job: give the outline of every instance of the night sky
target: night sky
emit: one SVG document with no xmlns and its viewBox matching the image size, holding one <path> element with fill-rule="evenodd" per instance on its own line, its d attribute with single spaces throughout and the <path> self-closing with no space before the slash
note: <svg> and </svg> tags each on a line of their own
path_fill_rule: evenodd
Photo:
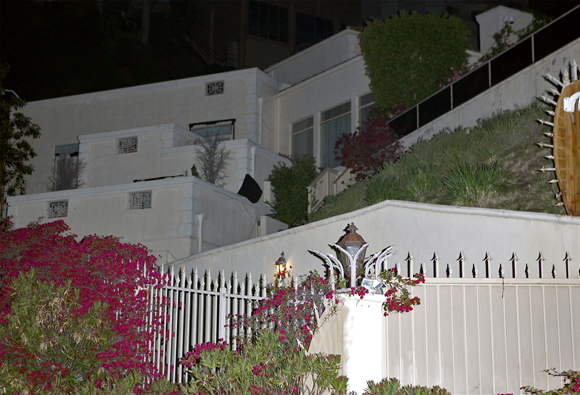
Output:
<svg viewBox="0 0 580 395">
<path fill-rule="evenodd" d="M 103 0 L 108 7 L 101 15 L 95 0 L 39 1 L 16 0 L 0 2 L 0 62 L 10 64 L 11 70 L 3 84 L 4 88 L 14 90 L 27 101 L 31 101 L 177 79 L 232 70 L 229 66 L 207 65 L 182 41 L 182 34 L 208 18 L 204 10 L 193 1 L 168 1 L 169 8 L 162 4 L 151 11 L 149 42 L 146 46 L 142 44 L 142 35 L 140 14 L 124 19 L 120 12 L 130 10 L 130 2 Z M 563 1 L 541 1 L 527 1 L 529 7 L 554 16 L 579 3 L 575 0 Z M 379 12 L 381 1 L 362 0 L 360 21 L 362 26 L 363 19 Z M 514 1 L 496 1 L 497 5 L 503 4 L 512 5 Z M 404 3 L 410 5 L 415 2 L 411 0 Z"/>
</svg>

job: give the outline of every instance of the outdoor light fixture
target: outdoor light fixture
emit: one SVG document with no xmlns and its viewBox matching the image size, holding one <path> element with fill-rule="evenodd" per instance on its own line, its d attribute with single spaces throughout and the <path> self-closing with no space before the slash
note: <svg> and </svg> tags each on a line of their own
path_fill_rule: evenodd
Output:
<svg viewBox="0 0 580 395">
<path fill-rule="evenodd" d="M 343 235 L 334 246 L 339 250 L 338 258 L 345 270 L 345 275 L 351 280 L 351 284 L 356 282 L 357 277 L 356 270 L 358 261 L 362 269 L 362 263 L 364 259 L 368 243 L 364 240 L 362 236 L 357 233 L 358 228 L 352 222 L 345 230 L 348 234 Z"/>
<path fill-rule="evenodd" d="M 278 281 L 280 277 L 286 278 L 285 277 L 287 272 L 286 265 L 287 262 L 283 251 L 280 256 L 276 262 L 275 261 L 276 271 L 276 286 L 278 286 Z"/>
<path fill-rule="evenodd" d="M 379 280 L 377 282 L 377 275 L 383 266 L 387 258 L 393 255 L 392 246 L 388 246 L 381 251 L 377 253 L 372 254 L 365 259 L 366 250 L 369 244 L 357 232 L 357 228 L 352 222 L 345 230 L 347 233 L 341 237 L 337 243 L 329 246 L 338 251 L 338 259 L 332 254 L 328 254 L 315 250 L 307 250 L 323 260 L 328 268 L 329 279 L 333 290 L 335 289 L 335 274 L 338 275 L 339 282 L 345 281 L 345 276 L 350 279 L 350 289 L 358 286 L 357 268 L 360 269 L 361 285 L 374 291 L 383 291 Z"/>
</svg>

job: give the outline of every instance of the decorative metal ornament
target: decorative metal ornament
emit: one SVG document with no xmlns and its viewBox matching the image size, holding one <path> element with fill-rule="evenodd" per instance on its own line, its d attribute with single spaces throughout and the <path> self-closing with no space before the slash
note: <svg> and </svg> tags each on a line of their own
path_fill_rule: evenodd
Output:
<svg viewBox="0 0 580 395">
<path fill-rule="evenodd" d="M 337 259 L 333 254 L 326 254 L 316 250 L 307 250 L 323 260 L 324 260 L 329 269 L 331 286 L 335 289 L 334 277 L 335 269 L 338 274 L 339 281 L 343 281 L 346 277 L 350 279 L 350 288 L 356 287 L 359 279 L 356 274 L 357 262 L 360 262 L 364 278 L 360 280 L 363 286 L 369 287 L 367 283 L 372 284 L 371 289 L 375 291 L 382 288 L 377 280 L 377 276 L 387 258 L 393 255 L 392 246 L 388 246 L 381 251 L 364 258 L 364 254 L 368 245 L 361 236 L 356 233 L 357 227 L 352 223 L 345 229 L 348 233 L 341 238 L 336 244 L 329 246 L 341 252 L 341 260 Z M 370 283 L 364 281 L 371 279 Z"/>
<path fill-rule="evenodd" d="M 561 193 L 562 201 L 569 215 L 580 216 L 580 114 L 578 103 L 580 96 L 580 80 L 577 80 L 577 66 L 575 60 L 572 65 L 572 81 L 570 81 L 567 70 L 563 74 L 562 82 L 548 74 L 549 80 L 562 88 L 557 102 L 542 96 L 544 101 L 555 106 L 553 123 L 539 120 L 542 124 L 553 126 L 552 137 L 553 144 L 543 144 L 539 146 L 553 149 L 553 155 L 547 158 L 554 160 L 554 168 L 543 168 L 539 171 L 555 171 L 557 180 L 551 180 L 550 183 L 558 183 Z"/>
</svg>

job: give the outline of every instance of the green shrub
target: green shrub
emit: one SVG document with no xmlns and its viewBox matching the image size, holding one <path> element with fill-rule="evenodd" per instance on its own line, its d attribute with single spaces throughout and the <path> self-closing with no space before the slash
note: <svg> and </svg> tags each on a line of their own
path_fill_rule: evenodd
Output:
<svg viewBox="0 0 580 395">
<path fill-rule="evenodd" d="M 390 174 L 388 174 L 381 177 L 374 177 L 369 180 L 365 195 L 365 201 L 370 205 L 376 204 L 386 200 L 397 198 L 397 192 L 399 188 L 399 181 L 397 177 Z"/>
<path fill-rule="evenodd" d="M 6 320 L 0 327 L 0 340 L 5 347 L 0 359 L 11 362 L 0 364 L 0 394 L 26 393 L 36 393 L 62 395 L 67 394 L 124 395 L 133 393 L 133 389 L 146 383 L 142 374 L 135 370 L 128 371 L 122 378 L 102 368 L 103 360 L 99 358 L 99 353 L 107 349 L 116 341 L 109 322 L 102 319 L 106 316 L 107 305 L 96 302 L 83 314 L 78 314 L 82 307 L 79 301 L 79 289 L 71 286 L 71 280 L 67 280 L 63 286 L 55 286 L 53 282 L 38 280 L 34 268 L 25 273 L 21 272 L 11 285 L 13 296 L 10 306 L 11 310 Z M 142 394 L 162 394 L 175 392 L 178 387 L 161 378 L 148 386 L 146 391 L 142 390 Z"/>
<path fill-rule="evenodd" d="M 447 14 L 439 15 L 431 13 L 426 15 L 401 10 L 398 15 L 386 20 L 374 20 L 369 22 L 359 37 L 367 74 L 370 79 L 370 86 L 375 96 L 376 106 L 383 109 L 389 109 L 396 105 L 411 106 L 438 90 L 442 82 L 446 84 L 453 75 L 453 68 L 458 69 L 466 63 L 468 55 L 465 50 L 470 48 L 468 40 L 470 33 L 461 19 Z"/>
<path fill-rule="evenodd" d="M 83 382 L 92 382 L 104 373 L 101 368 L 102 361 L 97 358 L 98 353 L 108 348 L 112 343 L 111 328 L 107 321 L 102 319 L 106 311 L 106 306 L 98 302 L 94 303 L 83 316 L 77 313 L 80 308 L 78 288 L 72 288 L 70 279 L 62 286 L 56 288 L 53 282 L 35 280 L 35 270 L 31 269 L 28 273 L 21 273 L 12 285 L 14 292 L 10 313 L 5 324 L 0 326 L 0 337 L 6 346 L 6 354 L 2 356 L 3 360 L 13 362 L 0 364 L 0 392 L 4 391 L 9 393 L 30 391 L 69 390 Z"/>
<path fill-rule="evenodd" d="M 453 204 L 457 204 L 465 206 L 481 206 L 486 199 L 492 199 L 494 192 L 498 191 L 505 183 L 507 179 L 507 172 L 500 167 L 498 163 L 472 165 L 464 162 L 460 162 L 450 169 L 447 175 L 443 180 L 447 193 L 446 199 Z"/>
<path fill-rule="evenodd" d="M 188 354 L 182 362 L 190 375 L 190 380 L 184 392 L 190 394 L 271 394 L 321 394 L 325 391 L 329 391 L 333 394 L 346 394 L 346 377 L 338 375 L 341 356 L 317 354 L 307 354 L 303 349 L 288 350 L 279 333 L 273 330 L 262 329 L 251 344 L 246 344 L 241 350 L 231 351 L 224 347 L 208 347 L 198 352 Z"/>
<path fill-rule="evenodd" d="M 420 386 L 406 385 L 401 388 L 400 383 L 396 378 L 386 378 L 378 383 L 371 381 L 366 382 L 368 386 L 362 395 L 451 395 L 446 389 L 436 386 L 431 388 Z"/>
<path fill-rule="evenodd" d="M 317 174 L 314 157 L 306 157 L 296 160 L 292 159 L 292 166 L 288 167 L 283 163 L 275 165 L 267 180 L 271 182 L 274 196 L 274 202 L 266 202 L 272 209 L 273 213 L 273 217 L 291 226 L 295 226 L 299 225 L 306 219 L 308 211 L 308 195 L 307 186 L 313 181 Z"/>
</svg>

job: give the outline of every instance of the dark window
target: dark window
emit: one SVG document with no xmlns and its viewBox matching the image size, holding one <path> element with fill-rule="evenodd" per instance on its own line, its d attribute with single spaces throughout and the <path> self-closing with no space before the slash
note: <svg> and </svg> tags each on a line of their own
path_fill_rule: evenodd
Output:
<svg viewBox="0 0 580 395">
<path fill-rule="evenodd" d="M 288 9 L 265 3 L 253 0 L 249 2 L 249 15 L 248 30 L 249 34 L 260 37 L 282 42 L 288 42 L 288 22 L 289 18 Z"/>
<path fill-rule="evenodd" d="M 305 44 L 315 44 L 333 35 L 333 21 L 323 18 L 317 17 L 302 13 L 297 13 L 296 20 L 296 45 Z"/>
<path fill-rule="evenodd" d="M 300 159 L 306 156 L 312 156 L 313 152 L 313 117 L 310 117 L 302 121 L 296 123 L 292 125 L 292 159 Z"/>
</svg>

